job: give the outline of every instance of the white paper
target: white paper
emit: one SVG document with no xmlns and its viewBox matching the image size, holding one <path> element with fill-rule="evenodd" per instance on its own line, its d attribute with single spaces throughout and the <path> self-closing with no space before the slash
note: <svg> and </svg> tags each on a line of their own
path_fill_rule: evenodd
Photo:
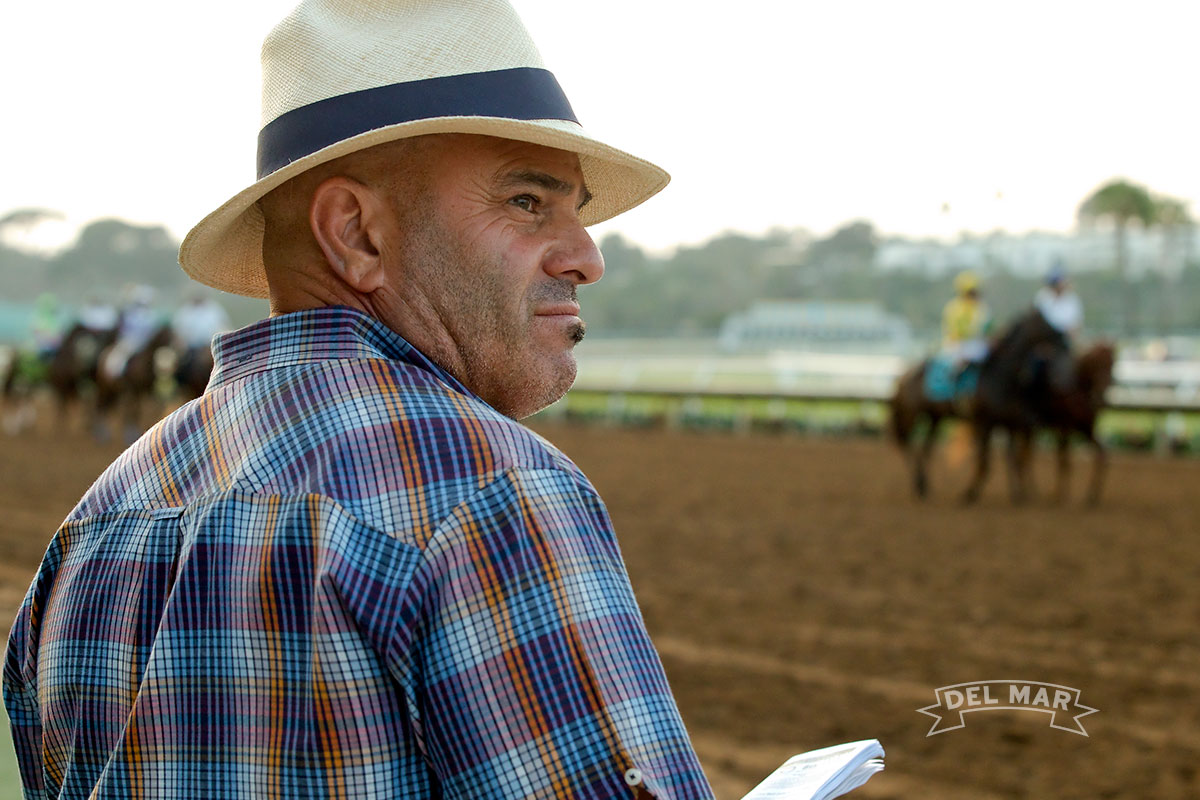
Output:
<svg viewBox="0 0 1200 800">
<path fill-rule="evenodd" d="M 871 739 L 824 748 L 793 756 L 742 799 L 745 800 L 831 800 L 848 792 L 864 783 L 874 774 L 883 769 L 884 750 L 877 740 Z"/>
</svg>

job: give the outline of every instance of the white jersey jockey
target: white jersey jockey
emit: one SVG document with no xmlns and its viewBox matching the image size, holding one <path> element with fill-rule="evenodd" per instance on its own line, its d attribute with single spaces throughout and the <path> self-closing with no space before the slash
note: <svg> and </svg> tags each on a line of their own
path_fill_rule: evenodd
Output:
<svg viewBox="0 0 1200 800">
<path fill-rule="evenodd" d="M 1068 289 L 1059 291 L 1049 286 L 1044 286 L 1037 292 L 1034 302 L 1035 306 L 1052 327 L 1068 336 L 1075 334 L 1081 329 L 1083 320 L 1083 307 L 1078 295 Z"/>
<path fill-rule="evenodd" d="M 119 315 L 117 311 L 112 305 L 96 301 L 88 301 L 78 312 L 79 323 L 90 331 L 98 333 L 112 330 L 118 325 Z"/>
<path fill-rule="evenodd" d="M 144 347 L 161 327 L 160 317 L 149 305 L 138 298 L 134 303 L 123 309 L 120 318 L 117 340 L 104 357 L 101 367 L 108 379 L 114 379 L 122 374 L 130 358 Z"/>
<path fill-rule="evenodd" d="M 209 298 L 199 298 L 186 303 L 174 313 L 171 324 L 173 332 L 177 340 L 188 350 L 210 346 L 213 336 L 231 329 L 230 319 L 221 305 Z"/>
</svg>

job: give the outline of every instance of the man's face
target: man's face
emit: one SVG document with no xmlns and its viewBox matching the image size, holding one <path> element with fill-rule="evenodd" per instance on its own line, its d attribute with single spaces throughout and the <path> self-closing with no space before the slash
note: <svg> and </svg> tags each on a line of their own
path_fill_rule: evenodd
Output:
<svg viewBox="0 0 1200 800">
<path fill-rule="evenodd" d="M 603 257 L 579 221 L 579 210 L 589 198 L 576 155 L 561 150 L 496 138 L 464 135 L 434 137 L 422 150 L 422 176 L 403 183 L 394 196 L 397 252 L 383 252 L 388 283 L 380 290 L 382 319 L 494 407 L 513 418 L 525 417 L 560 398 L 572 384 L 576 371 L 573 349 L 585 333 L 576 298 L 576 285 L 597 281 L 603 273 Z"/>
</svg>

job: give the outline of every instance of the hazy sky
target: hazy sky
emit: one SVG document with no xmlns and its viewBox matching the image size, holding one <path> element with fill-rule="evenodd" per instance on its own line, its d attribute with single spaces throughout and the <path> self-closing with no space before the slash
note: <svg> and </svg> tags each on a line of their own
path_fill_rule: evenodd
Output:
<svg viewBox="0 0 1200 800">
<path fill-rule="evenodd" d="M 1200 26 L 1200 2 L 927 2 L 920 0 L 706 3 L 702 2 L 515 0 L 519 10 L 587 129 L 602 138 L 663 165 L 675 178 L 667 190 L 643 206 L 594 230 L 617 230 L 650 247 L 700 241 L 726 228 L 758 232 L 774 225 L 805 226 L 822 233 L 852 218 L 870 218 L 885 232 L 949 236 L 959 229 L 1069 229 L 1081 197 L 1109 178 L 1120 175 L 1190 201 L 1200 211 L 1200 112 L 1196 106 L 1196 36 Z M 4 107 L 0 135 L 5 156 L 0 211 L 27 206 L 55 207 L 77 221 L 108 215 L 166 224 L 179 237 L 198 219 L 252 182 L 259 115 L 258 55 L 262 37 L 293 4 L 292 0 L 209 0 L 205 3 L 60 1 L 56 3 L 7 3 L 0 26 L 0 69 Z"/>
</svg>

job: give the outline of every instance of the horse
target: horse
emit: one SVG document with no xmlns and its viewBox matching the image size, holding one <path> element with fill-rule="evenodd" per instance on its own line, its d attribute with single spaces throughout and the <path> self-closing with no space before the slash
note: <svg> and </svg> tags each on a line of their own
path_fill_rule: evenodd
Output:
<svg viewBox="0 0 1200 800">
<path fill-rule="evenodd" d="M 82 400 L 86 392 L 96 386 L 101 353 L 114 342 L 117 332 L 115 328 L 97 330 L 76 322 L 67 332 L 49 365 L 47 373 L 47 382 L 58 400 L 60 423 L 64 422 L 71 404 Z M 94 413 L 94 404 L 89 404 L 89 413 Z"/>
<path fill-rule="evenodd" d="M 927 397 L 926 378 L 932 359 L 925 359 L 901 375 L 889 403 L 889 428 L 896 443 L 905 454 L 913 474 L 913 489 L 919 499 L 929 494 L 928 464 L 937 440 L 938 427 L 946 419 L 961 418 L 972 426 L 976 452 L 976 476 L 963 501 L 973 502 L 977 497 L 987 470 L 991 433 L 997 427 L 1006 429 L 1010 435 L 1009 457 L 1015 480 L 1024 476 L 1025 469 L 1017 470 L 1017 461 L 1028 462 L 1032 431 L 1036 428 L 1057 427 L 1058 422 L 1049 422 L 1039 408 L 1031 408 L 1035 363 L 1053 361 L 1067 353 L 1068 345 L 1062 334 L 1048 324 L 1038 311 L 1031 309 L 1016 319 L 989 342 L 988 355 L 979 366 L 977 385 L 973 394 L 953 400 L 935 400 Z M 925 425 L 923 437 L 914 449 L 912 442 L 923 421 Z M 1014 499 L 1023 499 L 1023 486 L 1014 489 Z M 1078 401 L 1070 400 L 1071 407 L 1078 407 Z"/>
<path fill-rule="evenodd" d="M 118 374 L 106 368 L 104 362 L 113 357 L 113 348 L 119 346 L 119 341 L 107 349 L 101 357 L 101 365 L 97 377 L 97 409 L 103 413 L 112 411 L 118 404 L 123 405 L 125 438 L 130 442 L 141 434 L 143 408 L 146 400 L 153 398 L 160 373 L 158 351 L 172 347 L 173 336 L 169 324 L 162 324 L 141 347 L 129 354 Z M 94 431 L 98 438 L 105 438 L 104 429 L 97 425 Z"/>
<path fill-rule="evenodd" d="M 1091 506 L 1099 502 L 1107 456 L 1095 433 L 1096 418 L 1105 404 L 1104 395 L 1111 383 L 1116 351 L 1110 342 L 1100 342 L 1072 358 L 1066 339 L 1035 310 L 1022 317 L 1007 330 L 984 361 L 970 411 L 976 457 L 974 475 L 962 498 L 966 504 L 976 502 L 989 471 L 991 434 L 999 427 L 1009 434 L 1008 461 L 1012 502 L 1023 503 L 1029 495 L 1029 470 L 1034 432 L 1048 428 L 1058 439 L 1058 475 L 1055 499 L 1065 500 L 1069 468 L 1069 445 L 1072 432 L 1083 433 L 1094 452 L 1092 476 L 1086 499 Z"/>
<path fill-rule="evenodd" d="M 0 382 L 0 398 L 3 410 L 3 430 L 9 435 L 17 435 L 33 427 L 36 422 L 36 393 L 45 384 L 47 371 L 52 354 L 27 348 L 5 348 L 2 369 L 3 376 Z"/>
<path fill-rule="evenodd" d="M 183 350 L 173 371 L 179 402 L 185 402 L 200 397 L 206 388 L 214 366 L 214 362 L 211 347 L 204 345 Z"/>
<path fill-rule="evenodd" d="M 5 432 L 9 435 L 16 435 L 31 424 L 32 416 L 32 408 L 28 401 L 25 382 L 22 378 L 22 354 L 16 347 L 0 346 L 0 413 L 0 421 Z"/>
<path fill-rule="evenodd" d="M 1095 425 L 1099 413 L 1106 405 L 1105 394 L 1111 384 L 1116 355 L 1115 345 L 1105 340 L 1093 345 L 1076 358 L 1074 375 L 1076 391 L 1070 394 L 1055 397 L 1048 409 L 1047 425 L 1055 430 L 1057 441 L 1057 479 L 1055 495 L 1057 502 L 1066 500 L 1070 469 L 1070 436 L 1075 433 L 1082 434 L 1093 449 L 1093 468 L 1086 499 L 1088 505 L 1098 505 L 1101 496 L 1107 465 L 1106 451 L 1096 435 Z"/>
<path fill-rule="evenodd" d="M 896 443 L 906 455 L 913 473 L 913 488 L 918 498 L 925 498 L 929 492 L 928 463 L 936 443 L 937 430 L 942 421 L 948 418 L 962 418 L 963 408 L 951 400 L 939 401 L 930 399 L 926 392 L 926 374 L 930 366 L 930 359 L 925 359 L 901 375 L 889 403 L 889 429 Z M 910 444 L 922 421 L 926 422 L 923 438 L 915 450 Z"/>
</svg>

